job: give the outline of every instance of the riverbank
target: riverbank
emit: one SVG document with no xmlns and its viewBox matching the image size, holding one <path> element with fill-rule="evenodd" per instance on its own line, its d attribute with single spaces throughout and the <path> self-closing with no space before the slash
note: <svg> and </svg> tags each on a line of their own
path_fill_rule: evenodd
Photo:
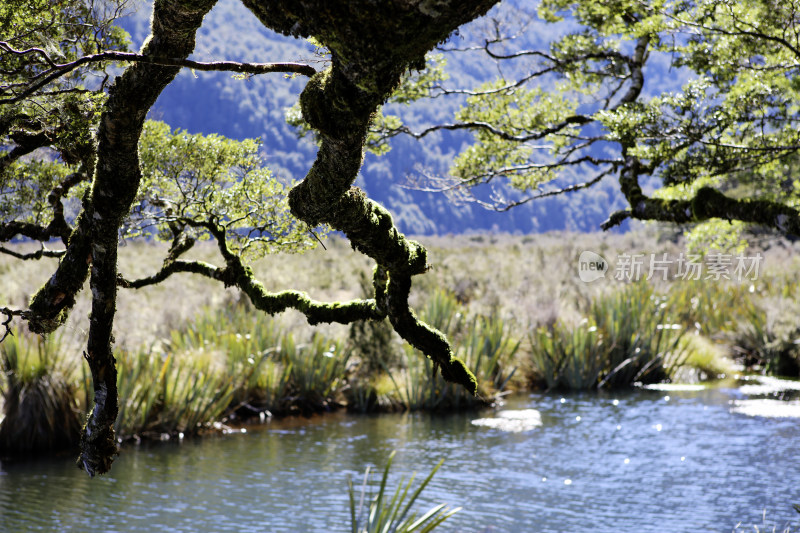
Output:
<svg viewBox="0 0 800 533">
<path fill-rule="evenodd" d="M 419 278 L 412 299 L 420 315 L 450 337 L 455 351 L 479 377 L 479 395 L 475 398 L 433 376 L 432 363 L 400 341 L 386 322 L 311 328 L 293 311 L 274 318 L 255 312 L 234 292 L 186 275 L 142 291 L 121 291 L 117 326 L 120 404 L 117 434 L 124 440 L 195 434 L 228 424 L 345 408 L 359 412 L 464 410 L 488 405 L 514 390 L 624 388 L 635 382 L 694 381 L 717 377 L 745 364 L 754 370 L 797 377 L 796 312 L 800 276 L 794 249 L 783 243 L 747 253 L 763 255 L 759 271 L 749 279 L 736 279 L 733 270 L 715 280 L 706 270 L 695 280 L 678 278 L 682 247 L 640 234 L 596 236 L 552 234 L 532 237 L 482 236 L 429 239 L 432 272 Z M 87 407 L 90 385 L 81 357 L 87 300 L 84 294 L 65 329 L 44 341 L 21 332 L 3 343 L 5 418 L 0 425 L 0 440 L 28 451 L 60 442 L 70 445 Z M 319 299 L 361 298 L 368 283 L 369 264 L 338 239 L 329 239 L 326 249 L 299 256 L 276 256 L 253 267 L 270 289 L 301 288 Z M 615 279 L 618 268 L 607 271 L 602 279 L 581 281 L 579 255 L 586 250 L 614 259 L 617 267 L 624 256 L 668 260 L 669 282 L 652 275 L 650 280 Z M 4 292 L 19 303 L 36 288 L 33 270 L 2 262 Z M 157 268 L 150 244 L 139 243 L 124 248 L 122 272 L 128 277 L 146 275 Z M 196 257 L 213 262 L 213 247 L 199 247 Z"/>
</svg>

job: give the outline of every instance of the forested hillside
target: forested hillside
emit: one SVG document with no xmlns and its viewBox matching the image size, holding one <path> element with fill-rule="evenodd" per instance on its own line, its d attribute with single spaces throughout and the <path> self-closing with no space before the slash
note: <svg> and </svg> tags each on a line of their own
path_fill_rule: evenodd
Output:
<svg viewBox="0 0 800 533">
<path fill-rule="evenodd" d="M 610 213 L 624 205 L 613 175 L 589 191 L 541 199 L 505 212 L 490 211 L 475 204 L 455 205 L 440 193 L 421 192 L 403 186 L 420 174 L 446 175 L 453 158 L 471 138 L 471 134 L 460 132 L 437 132 L 419 141 L 399 135 L 390 141 L 392 149 L 382 157 L 368 153 L 358 185 L 392 212 L 401 230 L 413 234 L 439 234 L 489 230 L 522 233 L 556 230 L 595 231 Z M 228 73 L 195 72 L 185 71 L 161 94 L 150 116 L 193 133 L 217 133 L 237 139 L 260 136 L 264 143 L 264 153 L 268 166 L 285 180 L 296 180 L 303 177 L 312 163 L 316 148 L 310 139 L 299 139 L 294 128 L 285 122 L 285 112 L 297 101 L 303 81 L 270 76 L 238 78 Z M 278 35 L 264 28 L 238 0 L 221 0 L 204 20 L 194 58 L 205 61 L 232 60 L 257 62 L 303 60 L 314 60 L 314 47 L 306 42 Z M 451 96 L 446 98 L 424 99 L 405 105 L 391 103 L 386 112 L 399 115 L 408 126 L 420 129 L 433 124 L 452 121 L 454 113 L 464 101 L 463 97 Z M 483 53 L 447 53 L 447 87 L 471 89 L 498 76 L 497 67 Z M 149 8 L 142 2 L 122 24 L 132 35 L 133 47 L 138 49 L 147 32 Z M 482 41 L 492 28 L 487 20 L 466 27 L 445 46 L 463 48 Z M 534 20 L 514 45 L 519 47 L 543 45 L 557 29 Z M 496 16 L 522 20 L 535 12 L 529 8 L 519 13 L 511 2 L 492 11 Z"/>
</svg>

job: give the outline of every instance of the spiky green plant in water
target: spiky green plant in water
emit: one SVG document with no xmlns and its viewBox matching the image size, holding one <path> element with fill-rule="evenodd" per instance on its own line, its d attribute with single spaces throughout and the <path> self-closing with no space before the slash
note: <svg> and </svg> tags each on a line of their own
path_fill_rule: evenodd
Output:
<svg viewBox="0 0 800 533">
<path fill-rule="evenodd" d="M 390 499 L 386 490 L 389 471 L 396 452 L 392 452 L 383 471 L 377 494 L 372 494 L 369 488 L 371 469 L 367 468 L 358 503 L 352 481 L 348 478 L 348 487 L 352 533 L 409 533 L 413 531 L 423 533 L 432 531 L 462 508 L 450 509 L 444 504 L 437 505 L 421 515 L 412 509 L 419 496 L 429 483 L 444 461 L 442 459 L 414 491 L 410 492 L 415 475 L 406 484 L 403 478 Z"/>
<path fill-rule="evenodd" d="M 748 285 L 700 280 L 687 280 L 671 284 L 665 296 L 665 302 L 670 314 L 670 320 L 693 329 L 706 336 L 711 337 L 736 329 L 738 321 L 751 314 L 756 307 L 753 298 L 754 294 Z"/>
<path fill-rule="evenodd" d="M 591 316 L 598 329 L 602 331 L 606 339 L 605 343 L 608 348 L 603 375 L 597 387 L 626 387 L 637 381 L 652 382 L 661 381 L 669 377 L 675 369 L 684 362 L 685 354 L 679 352 L 680 340 L 685 330 L 682 326 L 671 322 L 669 305 L 664 297 L 658 296 L 651 285 L 644 283 L 633 283 L 623 290 L 597 300 L 592 305 Z"/>
<path fill-rule="evenodd" d="M 531 361 L 534 373 L 546 382 L 547 389 L 565 388 L 582 390 L 596 387 L 606 358 L 607 350 L 602 334 L 598 333 L 596 326 L 585 320 L 573 328 L 568 328 L 558 324 L 551 328 L 539 327 L 531 334 Z"/>
<path fill-rule="evenodd" d="M 0 369 L 2 373 L 0 388 L 3 398 L 3 416 L 0 422 L 0 453 L 18 454 L 71 448 L 77 445 L 82 424 L 82 417 L 76 400 L 75 371 L 77 362 L 68 360 L 68 355 L 61 348 L 61 344 L 56 336 L 45 338 L 17 331 L 13 336 L 8 336 L 0 346 Z"/>
<path fill-rule="evenodd" d="M 153 349 L 132 354 L 121 352 L 118 357 L 119 370 L 118 377 L 118 389 L 120 393 L 120 411 L 115 428 L 121 438 L 149 433 L 168 434 L 192 434 L 221 419 L 231 404 L 233 393 L 233 377 L 213 368 L 207 363 L 193 361 L 174 353 L 162 353 Z"/>
<path fill-rule="evenodd" d="M 796 378 L 800 376 L 800 327 L 793 327 L 778 323 L 767 315 L 766 311 L 754 308 L 739 324 L 735 332 L 731 332 L 727 334 L 734 356 L 747 367 L 756 370 L 760 370 L 767 374 Z"/>
</svg>

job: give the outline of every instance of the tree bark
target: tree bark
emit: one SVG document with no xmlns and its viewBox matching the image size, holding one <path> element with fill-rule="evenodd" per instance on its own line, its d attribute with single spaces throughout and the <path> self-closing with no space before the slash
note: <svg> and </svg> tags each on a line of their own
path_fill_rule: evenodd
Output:
<svg viewBox="0 0 800 533">
<path fill-rule="evenodd" d="M 101 118 L 97 139 L 97 160 L 91 192 L 58 272 L 67 271 L 69 287 L 47 286 L 33 300 L 51 313 L 59 305 L 47 296 L 62 290 L 72 299 L 85 278 L 87 262 L 91 262 L 92 307 L 86 357 L 92 373 L 95 405 L 84 428 L 78 465 L 91 475 L 107 473 L 118 449 L 113 427 L 118 413 L 116 381 L 117 374 L 112 349 L 112 332 L 116 303 L 118 230 L 134 199 L 141 179 L 138 156 L 138 142 L 147 113 L 163 89 L 174 79 L 180 68 L 138 63 L 126 69 L 111 87 Z M 151 32 L 141 55 L 186 58 L 194 49 L 196 31 L 216 0 L 155 0 Z M 50 281 L 61 279 L 55 276 Z"/>
</svg>

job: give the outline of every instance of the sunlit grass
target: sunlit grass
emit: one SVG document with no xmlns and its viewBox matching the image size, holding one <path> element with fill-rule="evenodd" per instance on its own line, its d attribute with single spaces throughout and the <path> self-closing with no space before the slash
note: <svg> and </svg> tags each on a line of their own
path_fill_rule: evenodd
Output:
<svg viewBox="0 0 800 533">
<path fill-rule="evenodd" d="M 445 381 L 435 369 L 431 360 L 407 345 L 405 349 L 405 367 L 393 374 L 400 400 L 405 408 L 411 410 L 456 410 L 481 406 L 494 402 L 503 393 L 516 370 L 515 359 L 520 343 L 514 336 L 510 326 L 497 317 L 490 318 L 477 316 L 467 320 L 465 311 L 452 294 L 446 291 L 438 291 L 432 295 L 428 304 L 420 313 L 421 318 L 444 332 L 451 341 L 454 352 L 473 373 L 478 381 L 478 393 L 475 397 L 460 386 Z"/>
<path fill-rule="evenodd" d="M 115 353 L 119 362 L 120 416 L 117 426 L 120 435 L 199 432 L 217 422 L 238 423 L 267 416 L 331 409 L 343 404 L 358 412 L 416 409 L 445 411 L 481 406 L 532 383 L 550 388 L 624 387 L 635 381 L 695 380 L 733 372 L 732 356 L 755 371 L 798 377 L 797 294 L 800 284 L 797 262 L 789 252 L 768 256 L 759 279 L 746 283 L 704 280 L 625 285 L 608 279 L 591 285 L 578 281 L 573 267 L 578 253 L 585 248 L 610 256 L 617 250 L 677 250 L 676 245 L 659 243 L 647 235 L 564 237 L 554 234 L 519 238 L 496 236 L 427 239 L 434 269 L 415 280 L 412 301 L 417 314 L 447 335 L 454 351 L 479 378 L 479 396 L 474 397 L 436 376 L 432 362 L 403 343 L 386 322 L 309 329 L 297 312 L 271 318 L 254 310 L 238 294 L 190 276 L 174 278 L 163 287 L 120 292 L 119 316 L 125 319 L 125 328 L 118 328 Z M 327 300 L 370 296 L 370 264 L 334 237 L 327 248 L 303 257 L 276 257 L 253 266 L 258 275 L 275 289 L 294 286 Z M 91 382 L 80 354 L 82 342 L 56 337 L 43 341 L 23 335 L 3 342 L 8 352 L 38 354 L 23 357 L 48 361 L 37 377 L 45 388 L 67 390 L 83 411 L 91 407 Z M 47 271 L 45 262 L 17 265 L 0 256 L 8 304 L 23 305 L 38 283 L 37 270 Z M 123 249 L 123 270 L 131 276 L 147 274 L 158 268 L 159 246 L 137 242 Z M 66 331 L 84 332 L 88 298 L 83 294 Z M 2 384 L 7 412 L 22 391 L 11 392 L 16 374 L 5 372 Z M 192 252 L 202 259 L 213 260 L 214 248 L 201 246 Z M 49 350 L 68 355 L 66 367 L 48 355 Z M 29 398 L 42 395 L 30 388 Z"/>
<path fill-rule="evenodd" d="M 285 364 L 290 367 L 291 385 L 290 389 L 293 404 L 305 412 L 323 409 L 331 407 L 344 381 L 349 354 L 343 350 L 342 344 L 317 335 L 313 336 L 310 342 L 305 344 L 297 344 L 292 335 L 285 335 L 281 351 Z"/>
<path fill-rule="evenodd" d="M 2 413 L 0 420 L 0 451 L 7 453 L 26 453 L 70 448 L 77 444 L 83 418 L 77 401 L 76 378 L 77 358 L 71 359 L 71 354 L 65 352 L 58 336 L 54 335 L 44 338 L 18 330 L 14 335 L 9 335 L 0 346 L 0 392 L 3 396 Z"/>
<path fill-rule="evenodd" d="M 588 316 L 575 326 L 561 323 L 548 327 L 539 327 L 531 335 L 531 360 L 534 374 L 544 380 L 548 389 L 565 389 L 582 390 L 607 387 L 614 388 L 630 386 L 636 382 L 657 382 L 670 377 L 686 360 L 685 346 L 679 342 L 685 331 L 682 326 L 670 323 L 668 305 L 648 284 L 639 283 L 626 286 L 623 290 L 598 298 L 593 302 Z"/>
</svg>

